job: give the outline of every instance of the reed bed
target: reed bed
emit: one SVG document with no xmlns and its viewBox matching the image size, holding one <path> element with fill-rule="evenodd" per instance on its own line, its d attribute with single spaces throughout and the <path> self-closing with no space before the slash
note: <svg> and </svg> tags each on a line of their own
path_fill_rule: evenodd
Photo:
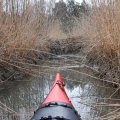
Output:
<svg viewBox="0 0 120 120">
<path fill-rule="evenodd" d="M 110 0 L 109 1 L 103 0 L 93 0 L 92 3 L 92 10 L 91 19 L 94 24 L 93 23 L 94 29 L 90 31 L 94 32 L 89 36 L 90 40 L 90 49 L 89 49 L 87 58 L 89 59 L 89 63 L 93 63 L 99 66 L 100 67 L 99 69 L 102 75 L 100 76 L 106 77 L 110 79 L 119 83 L 120 75 L 120 38 L 119 34 L 120 30 L 120 13 L 119 9 L 120 5 L 120 1 L 114 0 L 116 1 Z"/>
<path fill-rule="evenodd" d="M 94 69 L 94 66 L 98 66 L 97 70 L 98 70 L 100 74 L 97 76 L 101 79 L 105 80 L 105 83 L 109 84 L 109 82 L 113 83 L 113 85 L 116 89 L 108 98 L 108 99 L 112 100 L 117 93 L 119 93 L 120 89 L 120 34 L 119 36 L 120 30 L 120 9 L 119 11 L 120 5 L 120 1 L 118 0 L 91 0 L 92 6 L 91 18 L 92 26 L 90 30 L 90 32 L 87 32 L 88 38 L 91 38 L 88 40 L 89 46 L 87 52 L 86 58 L 88 61 L 88 66 L 92 66 Z M 110 107 L 111 111 L 111 112 L 101 116 L 100 120 L 119 120 L 120 118 L 120 112 L 119 101 L 118 104 L 111 104 L 106 100 L 102 102 L 100 102 L 92 103 L 92 106 L 97 107 L 102 107 L 102 105 L 104 109 L 105 106 Z M 118 99 L 120 99 L 119 95 L 118 97 L 117 95 Z M 117 83 L 117 85 L 114 84 L 115 83 Z"/>
<path fill-rule="evenodd" d="M 45 15 L 46 10 L 47 9 L 43 7 L 45 3 L 43 0 L 43 2 L 39 1 L 34 1 L 25 0 L 21 1 L 19 0 L 13 1 L 15 0 L 1 0 L 0 3 L 0 71 L 3 72 L 4 72 L 5 68 L 7 73 L 8 72 L 13 71 L 6 77 L 7 76 L 0 77 L 2 80 L 0 80 L 2 82 L 4 79 L 4 81 L 9 78 L 10 78 L 11 74 L 14 74 L 16 70 L 22 71 L 24 72 L 26 68 L 24 67 L 26 66 L 19 66 L 21 65 L 14 62 L 14 61 L 26 63 L 35 63 L 36 60 L 34 59 L 38 59 L 39 54 L 37 51 L 42 51 L 46 49 L 47 48 L 43 45 L 47 37 L 47 33 L 48 17 L 46 13 Z"/>
</svg>

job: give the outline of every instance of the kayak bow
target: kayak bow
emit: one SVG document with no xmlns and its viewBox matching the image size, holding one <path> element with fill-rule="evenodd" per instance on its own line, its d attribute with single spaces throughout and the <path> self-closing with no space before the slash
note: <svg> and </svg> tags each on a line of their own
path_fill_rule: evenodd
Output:
<svg viewBox="0 0 120 120">
<path fill-rule="evenodd" d="M 77 112 L 73 106 L 67 95 L 65 91 L 64 86 L 62 79 L 60 75 L 60 73 L 57 73 L 54 79 L 54 81 L 51 88 L 49 93 L 45 99 L 44 99 L 42 103 L 38 109 L 34 114 L 34 115 L 31 120 L 81 120 L 81 119 Z"/>
</svg>

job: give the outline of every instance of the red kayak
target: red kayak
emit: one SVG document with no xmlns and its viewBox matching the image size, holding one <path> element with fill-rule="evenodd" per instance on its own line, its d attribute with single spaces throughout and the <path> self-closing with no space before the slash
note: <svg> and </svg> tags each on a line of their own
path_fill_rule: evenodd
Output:
<svg viewBox="0 0 120 120">
<path fill-rule="evenodd" d="M 34 115 L 31 120 L 81 120 L 80 116 L 74 108 L 65 91 L 64 86 L 62 79 L 60 75 L 60 73 L 57 73 L 56 75 L 53 83 L 49 93 L 45 99 L 43 101 L 38 109 L 34 114 Z"/>
</svg>

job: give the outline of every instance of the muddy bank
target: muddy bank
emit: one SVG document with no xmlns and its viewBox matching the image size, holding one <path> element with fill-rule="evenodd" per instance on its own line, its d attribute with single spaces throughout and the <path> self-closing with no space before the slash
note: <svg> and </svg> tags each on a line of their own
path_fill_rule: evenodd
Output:
<svg viewBox="0 0 120 120">
<path fill-rule="evenodd" d="M 120 75 L 119 66 L 120 68 L 119 60 L 117 56 L 117 53 L 113 50 L 111 50 L 111 54 L 107 53 L 107 50 L 106 52 L 104 51 L 103 53 L 103 49 L 99 48 L 94 48 L 93 50 L 89 52 L 86 58 L 86 64 L 91 67 L 97 70 L 99 72 L 95 75 L 97 76 L 101 79 L 102 79 L 112 82 L 110 83 L 105 81 L 105 83 L 112 85 L 114 87 L 119 87 L 120 79 Z"/>
<path fill-rule="evenodd" d="M 7 56 L 4 56 L 5 53 L 4 52 L 2 58 L 1 56 L 0 67 L 0 82 L 1 84 L 6 82 L 9 81 L 18 80 L 22 80 L 23 78 L 35 73 L 36 75 L 36 70 L 43 62 L 44 61 L 58 59 L 60 59 L 59 55 L 76 54 L 82 54 L 83 52 L 84 47 L 85 47 L 82 41 L 85 39 L 81 36 L 76 38 L 60 39 L 54 40 L 50 39 L 46 40 L 46 41 L 43 46 L 42 46 L 38 49 L 37 50 L 33 49 L 34 50 L 28 49 L 18 49 L 12 50 L 12 54 Z M 3 51 L 5 52 L 7 51 Z"/>
<path fill-rule="evenodd" d="M 24 72 L 20 70 L 16 67 L 14 67 L 9 65 L 5 66 L 7 65 L 2 66 L 4 65 L 0 65 L 0 82 L 1 84 L 6 82 L 9 81 L 17 80 L 21 80 L 25 77 L 27 77 L 27 76 Z"/>
<path fill-rule="evenodd" d="M 51 40 L 48 40 L 48 44 L 49 42 L 48 46 L 49 52 L 57 55 L 70 54 L 76 54 L 82 52 L 80 53 L 84 52 L 82 51 L 85 46 L 84 46 L 83 42 L 85 38 L 81 36 L 79 37 L 73 37 L 66 39 Z"/>
</svg>

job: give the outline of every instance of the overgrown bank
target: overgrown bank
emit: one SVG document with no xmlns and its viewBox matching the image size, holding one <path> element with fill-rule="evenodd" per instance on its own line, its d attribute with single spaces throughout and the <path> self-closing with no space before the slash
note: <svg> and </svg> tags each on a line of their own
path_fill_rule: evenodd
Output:
<svg viewBox="0 0 120 120">
<path fill-rule="evenodd" d="M 33 2 L 25 0 L 21 1 L 18 0 L 14 1 L 12 0 L 8 1 L 6 0 L 5 2 L 2 0 L 0 3 L 0 20 L 1 18 L 0 25 L 0 54 L 1 52 L 0 61 L 0 79 L 1 83 L 3 83 L 10 80 L 14 80 L 22 78 L 27 75 L 34 75 L 34 73 L 38 70 L 34 71 L 35 66 L 38 69 L 37 65 L 40 66 L 42 60 L 49 60 L 55 58 L 56 55 L 69 54 L 77 53 L 81 50 L 83 46 L 81 40 L 83 38 L 70 35 L 73 29 L 74 20 L 75 20 L 73 16 L 72 18 L 73 11 L 69 10 L 67 10 L 67 6 L 64 2 L 52 3 L 50 0 L 50 3 L 46 3 L 46 1 L 35 1 Z M 51 5 L 55 3 L 55 6 L 54 11 Z M 80 9 L 84 11 L 84 7 Z M 76 3 L 72 3 L 73 5 Z M 61 9 L 61 7 L 63 8 L 65 9 Z M 62 18 L 66 18 L 66 20 L 64 19 Z M 82 35 L 77 35 L 80 36 Z"/>
<path fill-rule="evenodd" d="M 98 77 L 114 82 L 112 83 L 116 83 L 119 88 L 120 84 L 120 38 L 119 33 L 120 27 L 120 23 L 119 18 L 120 20 L 119 14 L 120 16 L 120 11 L 118 10 L 120 6 L 120 1 L 115 1 L 109 0 L 111 1 L 94 1 L 93 4 L 93 10 L 92 21 L 93 21 L 95 26 L 95 30 L 93 30 L 93 32 L 90 36 L 90 42 L 91 48 L 88 53 L 87 56 L 89 66 L 90 64 L 95 65 L 99 67 L 100 76 Z M 100 6 L 97 6 L 98 5 Z"/>
<path fill-rule="evenodd" d="M 13 80 L 21 80 L 25 77 L 29 75 L 32 75 L 37 74 L 36 72 L 38 68 L 40 67 L 44 60 L 45 61 L 50 61 L 55 59 L 59 59 L 58 55 L 76 54 L 80 53 L 83 54 L 84 45 L 83 44 L 81 41 L 79 43 L 78 39 L 85 40 L 81 37 L 76 38 L 61 39 L 55 40 L 46 40 L 46 41 L 41 48 L 37 49 L 21 48 L 14 48 L 13 54 L 10 56 L 4 56 L 0 61 L 0 75 L 1 83 L 8 82 L 6 81 Z M 36 71 L 34 71 L 35 69 Z"/>
<path fill-rule="evenodd" d="M 58 6 L 53 9 L 50 7 L 45 8 L 44 5 L 48 3 L 36 1 L 34 4 L 27 1 L 21 2 L 21 6 L 16 7 L 19 1 L 14 2 L 11 0 L 6 5 L 5 9 L 3 9 L 3 3 L 1 1 L 0 7 L 2 8 L 0 12 L 0 47 L 0 77 L 1 83 L 11 80 L 21 79 L 28 75 L 36 75 L 37 71 L 37 68 L 41 66 L 43 60 L 50 60 L 55 59 L 57 55 L 72 54 L 79 56 L 84 55 L 84 61 L 78 61 L 92 68 L 97 70 L 99 73 L 98 77 L 102 79 L 106 79 L 115 83 L 119 86 L 120 80 L 120 48 L 119 29 L 120 25 L 119 18 L 119 13 L 118 9 L 120 5 L 120 1 L 112 1 L 109 3 L 97 1 L 92 2 L 92 7 L 88 6 L 84 1 L 81 6 L 70 1 L 69 6 L 66 6 L 65 3 L 49 3 L 54 4 Z M 64 9 L 60 10 L 60 4 Z M 69 9 L 66 8 L 69 7 Z"/>
</svg>

